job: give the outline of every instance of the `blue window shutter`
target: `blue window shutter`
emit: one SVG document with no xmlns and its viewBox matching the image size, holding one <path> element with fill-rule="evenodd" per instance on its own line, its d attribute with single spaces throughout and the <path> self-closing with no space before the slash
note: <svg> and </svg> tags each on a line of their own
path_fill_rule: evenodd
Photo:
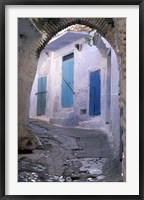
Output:
<svg viewBox="0 0 144 200">
<path fill-rule="evenodd" d="M 38 86 L 37 101 L 37 115 L 43 115 L 45 114 L 46 104 L 46 88 L 47 78 L 46 76 L 44 77 L 40 77 L 38 80 Z"/>
</svg>

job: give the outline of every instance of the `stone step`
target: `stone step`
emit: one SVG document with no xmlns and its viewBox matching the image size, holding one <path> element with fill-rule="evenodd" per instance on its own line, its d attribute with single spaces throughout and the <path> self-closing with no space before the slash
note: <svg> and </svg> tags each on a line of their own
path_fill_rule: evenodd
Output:
<svg viewBox="0 0 144 200">
<path fill-rule="evenodd" d="M 64 109 L 64 111 L 59 111 L 61 112 L 56 113 L 54 117 L 55 117 L 58 118 L 56 117 L 61 118 L 68 118 L 70 113 L 74 111 L 73 110 L 69 108 L 65 108 L 67 109 Z"/>
<path fill-rule="evenodd" d="M 84 128 L 90 129 L 94 129 L 105 130 L 110 131 L 110 124 L 107 124 L 103 121 L 98 119 L 93 119 L 91 120 L 79 122 L 79 127 Z"/>
<path fill-rule="evenodd" d="M 78 124 L 78 120 L 75 118 L 68 117 L 68 118 L 61 117 L 59 118 L 53 118 L 49 119 L 49 122 L 52 124 L 60 125 L 65 126 L 77 126 Z"/>
</svg>

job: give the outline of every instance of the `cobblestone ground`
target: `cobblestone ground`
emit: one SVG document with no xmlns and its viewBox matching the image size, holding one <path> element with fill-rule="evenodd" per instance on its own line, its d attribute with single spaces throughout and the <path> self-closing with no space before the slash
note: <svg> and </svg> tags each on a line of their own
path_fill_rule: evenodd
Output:
<svg viewBox="0 0 144 200">
<path fill-rule="evenodd" d="M 45 122 L 33 120 L 28 125 L 32 132 L 37 135 L 40 139 L 43 146 L 41 149 L 34 150 L 33 153 L 25 154 L 19 154 L 18 159 L 18 181 L 21 182 L 122 182 L 120 163 L 119 161 L 113 158 L 113 151 L 108 141 L 109 141 L 105 133 L 101 131 L 81 129 L 77 128 L 59 127 L 50 125 Z"/>
</svg>

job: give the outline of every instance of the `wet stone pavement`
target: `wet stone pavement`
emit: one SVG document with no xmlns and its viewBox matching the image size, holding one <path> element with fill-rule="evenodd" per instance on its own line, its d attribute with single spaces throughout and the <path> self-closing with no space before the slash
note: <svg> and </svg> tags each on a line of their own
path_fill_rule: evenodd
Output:
<svg viewBox="0 0 144 200">
<path fill-rule="evenodd" d="M 39 137 L 43 147 L 39 149 L 33 150 L 33 153 L 27 154 L 18 154 L 18 181 L 21 182 L 122 182 L 120 163 L 119 161 L 113 158 L 113 151 L 108 141 L 109 141 L 105 133 L 101 131 L 81 129 L 77 128 L 60 127 L 51 125 L 45 122 L 33 120 L 28 125 L 32 132 Z"/>
</svg>

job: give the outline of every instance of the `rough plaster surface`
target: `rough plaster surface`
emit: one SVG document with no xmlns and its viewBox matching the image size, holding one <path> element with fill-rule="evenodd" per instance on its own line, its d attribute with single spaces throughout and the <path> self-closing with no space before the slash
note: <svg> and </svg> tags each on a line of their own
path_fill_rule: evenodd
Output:
<svg viewBox="0 0 144 200">
<path fill-rule="evenodd" d="M 18 56 L 18 127 L 19 145 L 19 149 L 32 149 L 39 145 L 40 143 L 37 137 L 34 136 L 27 128 L 28 117 L 29 109 L 29 95 L 31 91 L 32 82 L 35 75 L 35 68 L 37 65 L 37 60 L 35 57 L 35 49 L 38 47 L 39 43 L 42 39 L 41 35 L 33 29 L 33 28 L 29 20 L 23 19 L 19 19 L 18 42 L 19 46 L 18 51 L 19 49 Z"/>
</svg>

